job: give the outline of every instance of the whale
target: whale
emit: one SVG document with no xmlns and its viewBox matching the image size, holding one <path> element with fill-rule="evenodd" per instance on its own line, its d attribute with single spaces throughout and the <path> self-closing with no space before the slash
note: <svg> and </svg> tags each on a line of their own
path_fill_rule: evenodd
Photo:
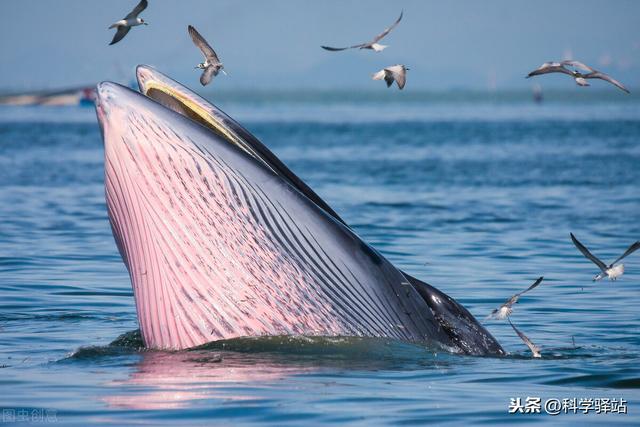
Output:
<svg viewBox="0 0 640 427">
<path fill-rule="evenodd" d="M 500 356 L 506 354 L 498 342 L 462 305 L 433 286 L 401 271 L 365 241 L 318 195 L 259 140 L 230 116 L 186 87 L 149 66 L 137 66 L 139 92 L 110 81 L 97 84 L 96 112 L 104 144 L 104 177 L 107 212 L 116 245 L 130 276 L 141 335 L 146 348 L 162 350 L 185 350 L 216 341 L 247 337 L 284 336 L 330 337 L 367 337 L 397 340 L 452 353 Z"/>
</svg>

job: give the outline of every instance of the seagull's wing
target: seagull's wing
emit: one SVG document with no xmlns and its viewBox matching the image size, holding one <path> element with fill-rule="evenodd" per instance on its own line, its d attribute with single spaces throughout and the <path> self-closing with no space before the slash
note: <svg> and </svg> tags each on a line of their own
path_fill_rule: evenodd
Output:
<svg viewBox="0 0 640 427">
<path fill-rule="evenodd" d="M 594 263 L 604 272 L 608 269 L 607 265 L 599 259 L 592 254 L 583 244 L 579 242 L 575 236 L 571 232 L 570 234 L 571 238 L 574 244 L 580 251 L 583 255 Z"/>
<path fill-rule="evenodd" d="M 346 47 L 339 47 L 320 46 L 324 49 L 330 51 L 340 51 L 354 48 L 358 48 L 363 47 L 369 45 L 368 43 L 364 43 L 360 44 Z"/>
<path fill-rule="evenodd" d="M 523 291 L 522 291 L 515 295 L 519 296 L 533 289 L 539 285 L 542 281 L 543 280 L 543 276 L 541 276 L 529 287 Z"/>
<path fill-rule="evenodd" d="M 640 249 L 640 241 L 637 241 L 631 245 L 619 258 L 614 261 L 611 265 L 615 264 L 627 256 L 639 249 Z"/>
<path fill-rule="evenodd" d="M 572 72 L 564 67 L 561 63 L 553 62 L 546 62 L 538 68 L 527 75 L 527 78 L 532 77 L 538 75 L 552 73 L 557 72 L 566 74 L 574 76 Z"/>
<path fill-rule="evenodd" d="M 374 38 L 370 44 L 376 43 L 386 36 L 398 25 L 401 20 L 403 16 L 403 11 L 401 11 L 401 13 L 397 20 L 389 27 L 387 28 L 381 33 Z"/>
<path fill-rule="evenodd" d="M 146 9 L 148 5 L 148 1 L 146 0 L 141 0 L 136 6 L 125 18 L 126 19 L 136 18 L 142 11 Z"/>
<path fill-rule="evenodd" d="M 505 307 L 510 307 L 514 304 L 518 302 L 518 298 L 523 294 L 538 286 L 544 277 L 540 276 L 533 284 L 523 291 L 521 291 L 516 294 L 515 294 L 510 298 L 501 306 Z"/>
<path fill-rule="evenodd" d="M 562 65 L 567 65 L 576 68 L 581 69 L 584 71 L 590 72 L 594 72 L 595 70 L 594 69 L 579 61 L 573 60 L 566 60 L 561 62 Z"/>
<path fill-rule="evenodd" d="M 210 83 L 213 77 L 217 75 L 219 71 L 219 67 L 213 66 L 208 66 L 203 72 L 200 78 L 200 83 L 204 86 L 205 86 Z"/>
<path fill-rule="evenodd" d="M 539 357 L 540 352 L 540 348 L 533 343 L 527 336 L 515 327 L 511 321 L 509 317 L 508 319 L 510 324 L 514 330 L 521 339 L 527 346 L 530 349 L 534 356 L 538 355 Z"/>
<path fill-rule="evenodd" d="M 389 87 L 393 84 L 394 80 L 394 78 L 392 74 L 386 73 L 384 79 L 386 83 L 387 87 Z"/>
<path fill-rule="evenodd" d="M 598 71 L 594 71 L 584 76 L 584 78 L 591 79 L 595 78 L 596 79 L 601 79 L 606 81 L 614 85 L 627 93 L 630 93 L 628 89 L 625 87 L 619 82 L 608 75 L 604 73 Z"/>
<path fill-rule="evenodd" d="M 397 83 L 399 89 L 403 89 L 405 85 L 406 81 L 406 70 L 404 66 L 399 65 L 397 66 L 393 66 L 386 69 L 393 77 Z"/>
<path fill-rule="evenodd" d="M 209 59 L 213 63 L 221 63 L 216 53 L 213 49 L 204 38 L 193 26 L 189 25 L 188 28 L 188 32 L 192 39 L 194 44 L 200 49 L 206 59 Z"/>
<path fill-rule="evenodd" d="M 118 42 L 124 38 L 129 31 L 130 31 L 131 27 L 127 26 L 118 26 L 117 32 L 115 34 L 110 44 L 108 45 L 112 45 Z"/>
<path fill-rule="evenodd" d="M 506 301 L 503 305 L 503 306 L 508 307 L 510 307 L 517 302 L 520 296 L 525 293 L 533 289 L 539 285 L 542 282 L 543 278 L 541 275 L 531 286 L 524 290 L 515 294 Z"/>
</svg>

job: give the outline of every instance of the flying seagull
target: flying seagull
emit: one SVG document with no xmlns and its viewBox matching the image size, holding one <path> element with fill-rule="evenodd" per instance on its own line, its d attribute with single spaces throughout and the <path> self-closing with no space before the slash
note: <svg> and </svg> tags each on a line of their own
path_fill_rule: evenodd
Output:
<svg viewBox="0 0 640 427">
<path fill-rule="evenodd" d="M 566 60 L 561 62 L 546 62 L 537 69 L 529 73 L 526 77 L 527 78 L 543 74 L 554 73 L 563 73 L 572 76 L 579 86 L 590 86 L 586 79 L 600 79 L 609 82 L 627 93 L 630 91 L 619 82 L 608 75 L 592 68 L 579 61 L 571 60 Z M 566 68 L 570 67 L 574 69 Z M 583 72 L 577 70 L 579 70 L 585 71 Z"/>
<path fill-rule="evenodd" d="M 598 266 L 601 271 L 593 279 L 593 281 L 598 281 L 607 276 L 611 280 L 618 280 L 616 279 L 624 274 L 624 264 L 615 265 L 621 260 L 635 251 L 640 248 L 640 241 L 637 241 L 631 245 L 629 247 L 624 253 L 611 264 L 607 265 L 595 256 L 580 242 L 577 239 L 572 233 L 569 233 L 574 244 L 584 256 Z"/>
<path fill-rule="evenodd" d="M 513 329 L 522 340 L 529 348 L 531 351 L 534 358 L 539 358 L 541 357 L 540 348 L 533 343 L 527 336 L 515 327 L 509 318 L 508 320 Z"/>
<path fill-rule="evenodd" d="M 148 7 L 148 0 L 141 0 L 133 10 L 121 20 L 118 21 L 109 26 L 109 29 L 118 28 L 110 44 L 108 45 L 113 45 L 121 40 L 125 37 L 132 27 L 142 25 L 149 25 L 142 19 L 137 16 Z"/>
<path fill-rule="evenodd" d="M 188 31 L 195 45 L 200 49 L 204 56 L 205 60 L 204 62 L 198 64 L 195 68 L 204 70 L 200 78 L 200 81 L 203 86 L 209 84 L 213 77 L 218 75 L 221 70 L 226 75 L 223 64 L 220 61 L 216 53 L 213 49 L 202 36 L 193 26 L 189 25 L 188 27 Z"/>
<path fill-rule="evenodd" d="M 388 46 L 377 43 L 390 33 L 398 24 L 401 20 L 403 16 L 403 12 L 402 10 L 399 17 L 391 26 L 387 28 L 381 33 L 375 37 L 372 41 L 356 45 L 345 47 L 338 48 L 334 47 L 324 46 L 320 46 L 324 49 L 330 51 L 340 51 L 348 49 L 356 48 L 363 49 L 371 49 L 377 52 L 384 50 Z"/>
<path fill-rule="evenodd" d="M 404 65 L 398 64 L 383 69 L 372 75 L 372 80 L 380 80 L 384 79 L 388 88 L 392 85 L 395 80 L 399 89 L 401 90 L 404 88 L 406 81 L 406 71 L 410 69 Z"/>
<path fill-rule="evenodd" d="M 493 310 L 485 320 L 493 318 L 493 319 L 502 320 L 509 317 L 513 310 L 512 308 L 513 304 L 517 303 L 521 295 L 533 289 L 539 285 L 542 281 L 543 277 L 541 276 L 527 289 L 516 294 L 511 297 L 503 304 L 498 308 Z"/>
</svg>

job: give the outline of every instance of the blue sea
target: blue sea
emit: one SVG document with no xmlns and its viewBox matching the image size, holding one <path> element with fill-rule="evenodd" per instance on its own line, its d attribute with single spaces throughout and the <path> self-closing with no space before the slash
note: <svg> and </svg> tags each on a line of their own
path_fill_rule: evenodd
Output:
<svg viewBox="0 0 640 427">
<path fill-rule="evenodd" d="M 503 358 L 451 355 L 397 342 L 360 339 L 245 339 L 216 344 L 205 350 L 174 352 L 145 351 L 141 347 L 132 290 L 109 227 L 104 197 L 102 140 L 93 109 L 78 107 L 0 107 L 0 424 L 115 425 L 380 425 L 613 424 L 640 425 L 640 251 L 625 259 L 626 273 L 618 282 L 591 282 L 598 268 L 579 253 L 568 238 L 570 231 L 605 261 L 612 261 L 640 236 L 640 97 L 612 90 L 572 90 L 549 93 L 542 104 L 534 104 L 529 93 L 403 92 L 382 89 L 374 92 L 335 92 L 207 94 L 210 99 L 247 127 L 326 200 L 364 238 L 399 267 L 450 294 L 480 319 L 513 294 L 544 275 L 543 284 L 520 299 L 511 320 L 542 349 L 542 359 L 534 359 L 506 321 L 484 323 L 510 354 Z"/>
</svg>

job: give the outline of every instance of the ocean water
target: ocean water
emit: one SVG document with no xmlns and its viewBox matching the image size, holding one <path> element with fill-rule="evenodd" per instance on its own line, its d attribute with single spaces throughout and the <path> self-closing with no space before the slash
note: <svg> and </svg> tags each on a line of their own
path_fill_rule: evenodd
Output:
<svg viewBox="0 0 640 427">
<path fill-rule="evenodd" d="M 168 352 L 141 350 L 134 303 L 128 276 L 111 236 L 103 192 L 103 147 L 94 112 L 89 108 L 1 107 L 0 118 L 0 423 L 214 425 L 270 424 L 275 425 L 353 424 L 358 425 L 483 424 L 640 424 L 640 251 L 625 260 L 627 272 L 618 282 L 591 282 L 598 269 L 579 254 L 568 237 L 571 230 L 603 260 L 613 261 L 640 235 L 640 98 L 615 92 L 574 91 L 553 95 L 539 106 L 530 102 L 528 95 L 436 94 L 384 91 L 369 94 L 264 94 L 210 97 L 246 126 L 322 196 L 363 237 L 398 266 L 441 289 L 462 303 L 479 319 L 542 274 L 544 284 L 522 298 L 511 319 L 542 349 L 543 358 L 535 359 L 506 322 L 485 323 L 510 354 L 502 358 L 436 354 L 409 344 L 378 340 L 281 338 L 233 340 L 196 351 Z M 590 412 L 545 414 L 545 401 L 576 398 Z M 595 414 L 595 399 L 626 400 L 627 414 Z M 541 413 L 508 413 L 511 399 L 541 398 Z"/>
</svg>

